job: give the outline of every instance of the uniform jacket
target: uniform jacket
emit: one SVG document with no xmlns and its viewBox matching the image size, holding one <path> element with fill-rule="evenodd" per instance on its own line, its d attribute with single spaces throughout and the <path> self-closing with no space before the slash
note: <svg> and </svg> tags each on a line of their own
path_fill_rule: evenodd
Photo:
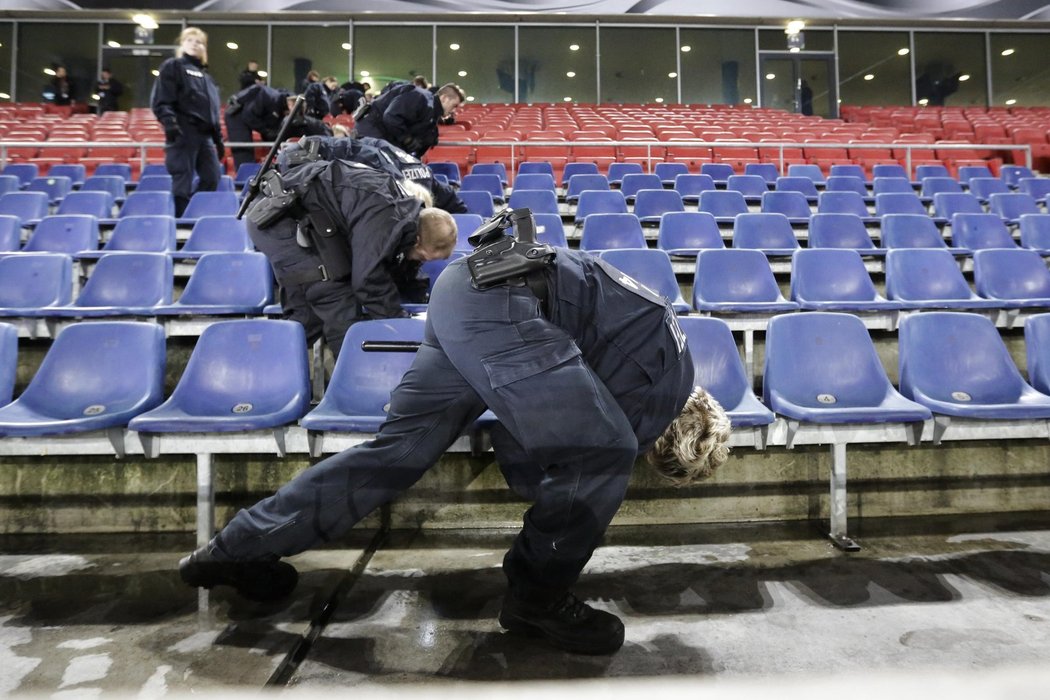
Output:
<svg viewBox="0 0 1050 700">
<path fill-rule="evenodd" d="M 246 127 L 260 133 L 265 140 L 271 140 L 277 136 L 283 117 L 287 112 L 287 92 L 262 85 L 255 84 L 240 91 L 231 97 L 226 112 L 227 119 L 239 118 Z"/>
<path fill-rule="evenodd" d="M 397 87 L 375 99 L 368 113 L 356 127 L 359 135 L 384 139 L 416 156 L 421 157 L 430 148 L 438 143 L 438 121 L 445 113 L 436 95 L 425 89 L 410 84 Z"/>
<path fill-rule="evenodd" d="M 185 55 L 167 59 L 161 64 L 158 77 L 154 84 L 151 96 L 151 108 L 157 119 L 163 124 L 177 123 L 182 129 L 191 126 L 203 133 L 220 134 L 220 97 L 218 88 L 198 58 Z"/>
</svg>

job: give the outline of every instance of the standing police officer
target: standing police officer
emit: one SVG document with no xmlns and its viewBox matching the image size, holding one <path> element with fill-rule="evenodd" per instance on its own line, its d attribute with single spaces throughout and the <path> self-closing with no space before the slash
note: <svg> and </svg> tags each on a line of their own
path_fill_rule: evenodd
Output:
<svg viewBox="0 0 1050 700">
<path fill-rule="evenodd" d="M 180 35 L 175 57 L 167 59 L 161 64 L 151 97 L 152 111 L 165 130 L 165 165 L 172 178 L 172 190 L 175 201 L 176 216 L 181 216 L 191 198 L 194 173 L 199 177 L 198 191 L 216 190 L 221 174 L 220 162 L 225 154 L 222 138 L 220 116 L 220 99 L 218 87 L 206 71 L 207 57 L 207 35 L 199 28 L 187 27 Z"/>
<path fill-rule="evenodd" d="M 433 92 L 410 82 L 393 88 L 373 100 L 364 116 L 355 123 L 356 135 L 383 139 L 420 158 L 432 147 L 438 144 L 438 122 L 452 115 L 466 99 L 461 88 L 451 83 L 442 86 Z"/>
<path fill-rule="evenodd" d="M 585 253 L 532 244 L 513 251 L 505 235 L 482 243 L 473 256 L 452 262 L 437 280 L 429 306 L 424 337 L 413 364 L 391 396 L 388 417 L 373 440 L 326 459 L 304 471 L 273 495 L 238 513 L 210 543 L 179 562 L 182 579 L 191 586 L 231 585 L 248 598 L 274 598 L 292 592 L 298 580 L 294 567 L 279 560 L 340 536 L 365 516 L 418 481 L 487 406 L 500 420 L 492 435 L 495 456 L 510 483 L 535 501 L 502 565 L 510 586 L 498 619 L 508 631 L 541 635 L 557 648 L 584 653 L 613 653 L 624 641 L 624 625 L 615 615 L 587 606 L 570 592 L 622 501 L 637 456 L 646 452 L 657 469 L 680 485 L 704 476 L 728 457 L 729 421 L 717 403 L 693 384 L 693 364 L 670 303 L 607 264 Z M 512 214 L 520 239 L 529 221 Z"/>
</svg>

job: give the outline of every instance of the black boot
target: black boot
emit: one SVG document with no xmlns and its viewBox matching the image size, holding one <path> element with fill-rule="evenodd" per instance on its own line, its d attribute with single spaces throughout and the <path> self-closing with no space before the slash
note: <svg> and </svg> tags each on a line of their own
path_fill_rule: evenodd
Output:
<svg viewBox="0 0 1050 700">
<path fill-rule="evenodd" d="M 622 646 L 624 639 L 624 627 L 622 621 L 613 614 L 592 608 L 569 593 L 552 603 L 542 604 L 527 601 L 507 593 L 499 617 L 500 625 L 508 630 L 543 637 L 556 647 L 571 652 L 587 654 L 611 654 Z"/>
<path fill-rule="evenodd" d="M 250 600 L 263 602 L 277 600 L 290 594 L 297 585 L 298 574 L 294 566 L 279 560 L 225 561 L 215 560 L 208 545 L 193 552 L 179 562 L 180 578 L 189 586 L 210 589 L 218 585 L 232 586 L 242 596 Z"/>
</svg>

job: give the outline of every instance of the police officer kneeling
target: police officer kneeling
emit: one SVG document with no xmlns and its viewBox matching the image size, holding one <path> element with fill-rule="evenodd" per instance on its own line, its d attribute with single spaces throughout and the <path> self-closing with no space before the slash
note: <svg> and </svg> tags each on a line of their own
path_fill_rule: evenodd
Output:
<svg viewBox="0 0 1050 700">
<path fill-rule="evenodd" d="M 530 216 L 512 221 L 519 238 L 483 235 L 473 255 L 452 262 L 437 280 L 430 302 L 423 340 L 412 365 L 392 394 L 388 417 L 373 440 L 323 460 L 298 475 L 275 494 L 238 513 L 212 541 L 180 562 L 180 576 L 190 586 L 230 585 L 247 598 L 266 599 L 290 594 L 298 581 L 295 568 L 279 559 L 331 541 L 419 480 L 487 407 L 500 419 L 491 436 L 496 459 L 514 490 L 534 502 L 502 566 L 509 585 L 498 619 L 510 632 L 540 635 L 552 645 L 573 652 L 600 654 L 616 652 L 624 641 L 624 625 L 615 615 L 589 607 L 570 592 L 623 500 L 635 461 L 642 453 L 675 485 L 705 477 L 728 457 L 729 420 L 704 389 L 694 388 L 693 363 L 670 303 L 601 260 L 584 253 L 534 243 Z"/>
<path fill-rule="evenodd" d="M 425 192 L 382 171 L 353 162 L 320 160 L 305 163 L 282 174 L 272 171 L 263 179 L 262 194 L 247 212 L 247 230 L 256 248 L 268 257 L 280 288 L 280 299 L 285 316 L 302 324 L 311 343 L 322 336 L 337 357 L 348 326 L 359 320 L 408 316 L 400 302 L 425 302 L 429 282 L 418 274 L 423 261 L 448 258 L 455 245 L 458 227 L 446 211 L 422 206 Z"/>
</svg>

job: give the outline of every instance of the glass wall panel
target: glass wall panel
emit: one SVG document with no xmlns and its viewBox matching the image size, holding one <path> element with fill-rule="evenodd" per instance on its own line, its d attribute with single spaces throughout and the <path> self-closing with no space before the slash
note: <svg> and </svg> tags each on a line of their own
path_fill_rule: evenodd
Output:
<svg viewBox="0 0 1050 700">
<path fill-rule="evenodd" d="M 130 22 L 122 23 L 107 23 L 103 25 L 103 43 L 110 45 L 114 43 L 119 44 L 122 48 L 137 44 L 134 37 L 136 25 Z M 183 25 L 178 23 L 163 23 L 154 31 L 152 45 L 172 47 L 176 44 Z"/>
<path fill-rule="evenodd" d="M 1015 104 L 1021 106 L 1050 106 L 1050 70 L 1047 66 L 1047 58 L 1050 54 L 1050 34 L 1004 34 L 992 33 L 990 37 L 993 96 L 990 104 L 997 106 Z"/>
<path fill-rule="evenodd" d="M 502 27 L 480 26 L 437 26 L 436 85 L 452 82 L 459 84 L 473 101 L 485 103 L 509 103 L 514 101 L 514 28 L 510 26 Z"/>
<path fill-rule="evenodd" d="M 520 84 L 519 101 L 532 103 L 559 102 L 593 103 L 597 101 L 596 32 L 594 27 L 580 26 L 557 27 L 541 26 L 521 26 L 519 30 L 519 78 Z"/>
<path fill-rule="evenodd" d="M 57 65 L 65 65 L 70 81 L 71 97 L 77 102 L 87 102 L 90 98 L 98 62 L 99 36 L 99 25 L 95 23 L 52 23 L 20 22 L 18 26 L 17 87 L 17 100 L 24 102 L 43 102 L 43 92 L 49 85 L 52 77 L 44 71 L 52 71 Z M 55 41 L 56 32 L 61 32 L 61 41 Z"/>
<path fill-rule="evenodd" d="M 121 109 L 149 106 L 149 98 L 155 79 L 154 72 L 165 59 L 171 57 L 183 25 L 175 23 L 160 25 L 153 33 L 151 43 L 141 37 L 136 44 L 134 23 L 108 23 L 103 25 L 102 65 L 110 68 L 113 76 L 123 84 L 124 92 L 117 100 Z"/>
<path fill-rule="evenodd" d="M 910 105 L 912 100 L 911 87 L 911 65 L 909 51 L 909 38 L 906 32 L 839 31 L 839 92 L 843 104 L 860 105 Z"/>
<path fill-rule="evenodd" d="M 410 80 L 419 74 L 432 81 L 433 67 L 433 28 L 429 26 L 380 26 L 354 23 L 354 78 L 369 83 L 376 93 L 392 80 Z"/>
<path fill-rule="evenodd" d="M 812 30 L 804 29 L 802 33 L 804 42 L 803 51 L 834 51 L 834 36 L 832 31 L 826 30 Z M 784 51 L 789 49 L 787 36 L 783 29 L 761 29 L 759 33 L 759 46 L 760 50 Z"/>
<path fill-rule="evenodd" d="M 347 81 L 349 66 L 348 49 L 343 46 L 349 42 L 349 27 L 345 24 L 325 26 L 288 26 L 274 25 L 272 33 L 273 43 L 269 83 L 275 87 L 287 89 L 291 92 L 301 92 L 307 73 L 311 70 L 316 70 L 322 78 L 329 75 L 336 77 L 340 84 Z M 266 61 L 264 55 L 260 63 Z"/>
<path fill-rule="evenodd" d="M 985 36 L 980 33 L 934 32 L 917 33 L 915 35 L 915 50 L 916 98 L 920 103 L 935 106 L 983 106 L 987 105 L 986 84 Z"/>
<path fill-rule="evenodd" d="M 757 103 L 755 80 L 755 31 L 748 29 L 683 29 L 680 33 L 680 52 L 682 101 L 691 104 L 743 104 L 745 99 Z"/>
<path fill-rule="evenodd" d="M 224 100 L 239 90 L 239 75 L 246 67 L 248 60 L 255 60 L 265 69 L 267 50 L 267 39 L 268 31 L 266 25 L 200 24 L 200 28 L 208 34 L 208 51 L 209 71 L 219 87 L 221 96 Z"/>
<path fill-rule="evenodd" d="M 628 103 L 677 102 L 677 52 L 674 28 L 631 28 L 602 26 L 600 30 L 600 91 L 602 103 Z"/>
<path fill-rule="evenodd" d="M 13 48 L 13 30 L 14 24 L 10 22 L 0 22 L 0 101 L 11 101 L 13 97 L 11 86 L 12 54 Z"/>
</svg>

